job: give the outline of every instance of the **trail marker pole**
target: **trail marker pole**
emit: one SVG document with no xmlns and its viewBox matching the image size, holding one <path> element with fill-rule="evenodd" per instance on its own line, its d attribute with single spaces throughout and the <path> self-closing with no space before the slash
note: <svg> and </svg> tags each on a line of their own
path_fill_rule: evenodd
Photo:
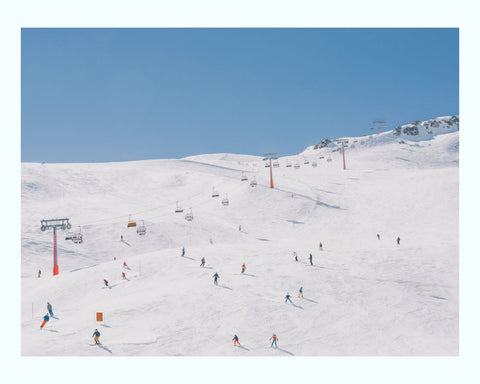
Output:
<svg viewBox="0 0 480 384">
<path fill-rule="evenodd" d="M 57 253 L 57 236 L 56 232 L 58 227 L 63 230 L 72 228 L 68 218 L 64 218 L 62 219 L 57 219 L 41 220 L 41 231 L 43 232 L 48 229 L 53 229 L 53 274 L 54 276 L 59 274 L 58 260 Z"/>
<path fill-rule="evenodd" d="M 342 141 L 342 147 L 343 163 L 343 168 L 345 171 L 346 167 L 345 160 L 344 143 Z"/>
</svg>

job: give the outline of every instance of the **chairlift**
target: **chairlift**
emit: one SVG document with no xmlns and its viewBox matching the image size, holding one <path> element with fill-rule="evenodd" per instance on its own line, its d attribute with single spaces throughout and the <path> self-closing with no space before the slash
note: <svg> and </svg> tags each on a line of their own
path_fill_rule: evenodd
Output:
<svg viewBox="0 0 480 384">
<path fill-rule="evenodd" d="M 332 160 L 331 156 L 329 156 L 326 160 L 327 162 L 331 162 Z"/>
<path fill-rule="evenodd" d="M 324 159 L 324 156 L 319 156 L 319 159 Z"/>
<path fill-rule="evenodd" d="M 222 198 L 222 205 L 226 206 L 229 205 L 229 200 L 227 194 L 226 196 L 223 200 Z"/>
<path fill-rule="evenodd" d="M 291 162 L 287 160 L 286 165 L 286 167 L 292 167 L 292 166 Z"/>
<path fill-rule="evenodd" d="M 317 167 L 317 163 L 316 160 L 314 160 L 311 165 L 313 166 L 311 167 Z"/>
<path fill-rule="evenodd" d="M 67 232 L 67 234 L 65 236 L 65 240 L 72 240 L 73 234 L 72 232 Z"/>
<path fill-rule="evenodd" d="M 269 161 L 265 161 L 265 167 L 270 167 L 270 161 L 268 160 Z"/>
<path fill-rule="evenodd" d="M 83 237 L 81 231 L 81 227 L 79 227 L 79 232 L 75 233 L 73 233 L 71 239 L 73 243 L 78 244 L 82 243 L 83 241 Z"/>
<path fill-rule="evenodd" d="M 300 165 L 297 161 L 294 166 L 295 169 L 299 169 L 300 167 Z"/>
<path fill-rule="evenodd" d="M 309 160 L 307 159 L 305 159 L 304 162 L 304 164 L 309 164 Z"/>
<path fill-rule="evenodd" d="M 248 179 L 248 178 L 245 174 L 245 172 L 242 172 L 241 182 L 242 181 L 247 181 Z"/>
<path fill-rule="evenodd" d="M 141 235 L 145 235 L 146 233 L 146 228 L 144 224 L 144 222 L 142 219 L 142 225 L 138 226 L 137 229 L 137 234 L 141 236 Z"/>
<path fill-rule="evenodd" d="M 256 180 L 255 175 L 250 183 L 251 188 L 252 187 L 256 187 L 257 185 L 257 184 Z"/>
<path fill-rule="evenodd" d="M 185 219 L 187 221 L 192 221 L 193 219 L 193 215 L 191 207 L 190 210 L 187 214 L 186 212 Z"/>
<path fill-rule="evenodd" d="M 175 213 L 181 213 L 183 212 L 183 208 L 182 207 L 178 205 L 178 200 L 176 203 Z"/>
<path fill-rule="evenodd" d="M 129 215 L 129 220 L 127 224 L 127 228 L 132 227 L 136 227 L 136 222 L 131 220 L 131 215 Z"/>
<path fill-rule="evenodd" d="M 213 188 L 212 195 L 212 197 L 219 197 L 219 195 L 218 191 L 215 190 L 215 188 Z"/>
<path fill-rule="evenodd" d="M 274 160 L 273 162 L 273 166 L 274 168 L 278 168 L 279 167 L 279 163 L 278 160 Z"/>
</svg>

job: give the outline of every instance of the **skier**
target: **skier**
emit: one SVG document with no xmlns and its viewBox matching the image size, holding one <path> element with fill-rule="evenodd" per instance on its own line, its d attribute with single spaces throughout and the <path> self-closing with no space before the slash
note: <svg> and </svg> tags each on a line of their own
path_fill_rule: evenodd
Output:
<svg viewBox="0 0 480 384">
<path fill-rule="evenodd" d="M 123 235 L 121 235 L 121 241 L 123 241 Z"/>
<path fill-rule="evenodd" d="M 311 265 L 313 265 L 312 257 L 313 259 L 313 257 L 311 253 L 310 254 L 309 258 L 310 264 Z"/>
<path fill-rule="evenodd" d="M 48 301 L 47 303 L 47 309 L 51 317 L 55 316 L 53 314 L 53 312 L 52 306 Z"/>
<path fill-rule="evenodd" d="M 122 272 L 122 279 L 126 279 L 126 277 L 125 272 Z"/>
<path fill-rule="evenodd" d="M 322 251 L 323 250 L 323 246 L 321 241 L 319 244 L 319 249 Z"/>
<path fill-rule="evenodd" d="M 297 253 L 294 251 L 293 254 L 296 262 L 297 261 L 298 261 Z"/>
<path fill-rule="evenodd" d="M 123 268 L 128 268 L 128 267 L 125 260 L 123 263 Z"/>
<path fill-rule="evenodd" d="M 303 287 L 300 287 L 298 297 L 302 297 L 303 299 Z"/>
<path fill-rule="evenodd" d="M 47 322 L 48 322 L 50 318 L 48 314 L 47 314 L 43 317 L 43 321 L 40 327 L 40 329 L 44 329 L 43 328 Z"/>
<path fill-rule="evenodd" d="M 397 245 L 401 244 L 400 243 L 400 237 L 397 237 Z"/>
<path fill-rule="evenodd" d="M 242 269 L 241 273 L 243 274 L 244 273 L 246 268 L 245 263 L 242 265 Z"/>
<path fill-rule="evenodd" d="M 238 336 L 235 334 L 232 340 L 233 342 L 234 340 L 234 345 L 240 345 Z"/>
<path fill-rule="evenodd" d="M 42 277 L 41 276 L 41 271 L 39 268 L 38 273 L 38 278 Z"/>
<path fill-rule="evenodd" d="M 107 288 L 108 286 L 108 281 L 105 279 L 104 278 L 104 283 Z"/>
<path fill-rule="evenodd" d="M 185 256 L 185 249 L 186 248 L 182 247 L 182 254 L 181 255 L 182 257 Z"/>
<path fill-rule="evenodd" d="M 268 340 L 272 340 L 271 346 L 272 348 L 275 344 L 275 348 L 277 348 L 277 342 L 278 338 L 277 338 L 276 334 L 273 334 L 271 338 Z"/>
<path fill-rule="evenodd" d="M 217 272 L 213 275 L 214 279 L 214 284 L 217 285 L 218 285 L 217 278 L 218 280 L 219 276 Z"/>
<path fill-rule="evenodd" d="M 378 240 L 380 240 L 380 236 L 377 232 L 377 236 Z"/>
<path fill-rule="evenodd" d="M 202 257 L 200 266 L 203 267 L 204 267 L 205 263 L 205 259 L 206 258 Z"/>
<path fill-rule="evenodd" d="M 95 329 L 95 330 L 92 336 L 94 338 L 95 344 L 101 344 L 99 340 L 100 335 L 100 331 L 99 333 L 98 329 Z"/>
<path fill-rule="evenodd" d="M 241 231 L 242 229 L 241 225 L 239 225 L 238 230 Z"/>
<path fill-rule="evenodd" d="M 293 304 L 293 303 L 290 298 L 291 297 L 288 292 L 287 295 L 285 297 L 285 303 L 287 303 L 287 301 L 288 301 Z"/>
</svg>

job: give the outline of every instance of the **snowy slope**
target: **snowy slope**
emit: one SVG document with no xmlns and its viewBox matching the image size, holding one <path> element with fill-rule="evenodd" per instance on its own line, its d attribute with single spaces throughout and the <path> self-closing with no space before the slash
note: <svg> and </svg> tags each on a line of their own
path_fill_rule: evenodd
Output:
<svg viewBox="0 0 480 384">
<path fill-rule="evenodd" d="M 202 155 L 183 159 L 93 164 L 22 164 L 22 356 L 142 355 L 169 356 L 181 355 L 194 356 L 457 355 L 458 347 L 458 126 L 448 129 L 441 124 L 449 118 L 440 118 L 439 131 L 421 138 L 389 131 L 367 138 L 350 138 L 345 152 L 347 169 L 343 171 L 338 142 L 322 148 L 309 147 L 302 154 L 279 159 L 279 168 L 273 168 L 275 189 L 269 188 L 269 171 L 260 157 L 229 154 Z M 64 239 L 65 232 L 60 231 L 58 243 L 60 274 L 52 277 L 52 232 L 40 232 L 40 220 L 69 217 L 74 233 L 81 227 L 84 243 L 78 245 Z M 57 319 L 52 319 L 42 331 L 38 330 L 48 301 L 52 303 Z M 143 237 L 127 226 L 129 215 L 148 229 Z M 103 348 L 90 345 L 94 328 L 100 329 Z M 275 332 L 279 338 L 279 349 L 270 349 L 269 338 Z M 195 219 L 188 223 L 183 217 L 191 207 Z M 237 334 L 243 347 L 232 347 L 233 334 Z M 96 323 L 95 312 L 104 312 L 104 322 Z M 283 302 L 287 291 L 292 295 L 293 305 Z M 219 286 L 213 286 L 213 273 L 220 274 Z M 174 213 L 176 202 L 184 208 L 184 213 Z M 304 289 L 304 299 L 296 297 L 301 285 Z M 199 267 L 201 257 L 206 257 L 206 268 Z M 103 288 L 103 279 L 109 280 L 111 288 Z M 308 264 L 309 252 L 313 255 L 314 266 Z M 221 200 L 228 196 L 229 206 L 221 205 Z M 211 198 L 213 187 L 221 197 Z M 240 274 L 242 262 L 247 266 L 245 274 Z M 294 250 L 300 256 L 297 263 L 292 256 Z M 259 186 L 249 186 L 254 176 Z M 285 165 L 299 163 L 299 170 Z M 242 171 L 250 180 L 241 181 Z M 186 249 L 185 257 L 180 256 L 183 245 Z M 121 268 L 125 259 L 130 269 Z M 35 277 L 39 268 L 43 277 Z M 121 279 L 124 270 L 128 280 Z"/>
</svg>

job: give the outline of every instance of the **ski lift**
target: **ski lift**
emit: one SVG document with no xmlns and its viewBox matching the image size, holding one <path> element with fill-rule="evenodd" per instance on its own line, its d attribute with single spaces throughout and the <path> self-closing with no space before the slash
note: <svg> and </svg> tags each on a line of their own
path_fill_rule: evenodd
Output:
<svg viewBox="0 0 480 384">
<path fill-rule="evenodd" d="M 274 160 L 273 162 L 273 166 L 274 168 L 278 168 L 279 167 L 279 163 L 278 160 Z"/>
<path fill-rule="evenodd" d="M 304 162 L 304 164 L 309 164 L 309 160 L 307 159 L 305 159 Z"/>
<path fill-rule="evenodd" d="M 250 185 L 252 187 L 256 187 L 257 185 L 256 179 L 254 175 L 252 182 L 251 180 Z"/>
<path fill-rule="evenodd" d="M 219 197 L 219 195 L 218 191 L 215 190 L 215 188 L 213 188 L 212 195 L 212 197 Z"/>
<path fill-rule="evenodd" d="M 270 161 L 268 160 L 269 161 L 265 161 L 265 167 L 270 167 Z"/>
<path fill-rule="evenodd" d="M 313 166 L 311 167 L 317 167 L 317 163 L 316 160 L 314 160 L 311 165 Z"/>
<path fill-rule="evenodd" d="M 178 200 L 176 203 L 175 213 L 181 213 L 183 212 L 183 208 L 182 207 L 178 205 Z"/>
<path fill-rule="evenodd" d="M 292 165 L 290 161 L 288 160 L 287 159 L 286 166 L 287 167 L 292 167 Z"/>
<path fill-rule="evenodd" d="M 141 236 L 146 234 L 146 228 L 144 224 L 144 222 L 142 219 L 142 225 L 138 226 L 137 229 L 137 234 Z"/>
<path fill-rule="evenodd" d="M 329 156 L 326 160 L 327 162 L 331 162 L 332 160 L 333 159 Z"/>
<path fill-rule="evenodd" d="M 78 244 L 82 243 L 83 241 L 83 237 L 81 231 L 81 227 L 79 227 L 79 232 L 75 233 L 72 234 L 71 239 L 73 243 Z"/>
<path fill-rule="evenodd" d="M 245 174 L 245 172 L 242 172 L 241 182 L 242 181 L 247 181 L 248 179 L 248 178 Z"/>
<path fill-rule="evenodd" d="M 129 215 L 129 220 L 127 224 L 127 228 L 132 227 L 136 227 L 136 222 L 131 220 L 131 215 Z"/>
<path fill-rule="evenodd" d="M 324 159 L 324 156 L 319 156 L 319 159 Z"/>
<path fill-rule="evenodd" d="M 295 169 L 299 169 L 300 167 L 300 165 L 297 161 L 294 166 Z"/>
<path fill-rule="evenodd" d="M 72 232 L 67 232 L 67 234 L 65 236 L 65 240 L 72 240 L 73 234 Z"/>
<path fill-rule="evenodd" d="M 193 219 L 193 215 L 191 207 L 190 210 L 187 214 L 186 212 L 185 219 L 187 221 L 192 221 Z"/>
<path fill-rule="evenodd" d="M 222 205 L 226 206 L 229 205 L 229 200 L 227 194 L 226 196 L 223 200 L 222 198 Z"/>
</svg>

